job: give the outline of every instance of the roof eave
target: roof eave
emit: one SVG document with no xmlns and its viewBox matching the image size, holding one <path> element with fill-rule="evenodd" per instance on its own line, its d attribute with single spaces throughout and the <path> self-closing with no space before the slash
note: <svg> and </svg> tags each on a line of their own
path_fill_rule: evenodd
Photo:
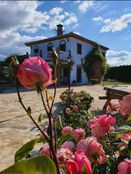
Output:
<svg viewBox="0 0 131 174">
<path fill-rule="evenodd" d="M 41 40 L 29 42 L 25 43 L 26 46 L 31 46 L 35 44 L 39 44 L 44 42 L 48 42 L 56 40 L 63 38 L 72 37 L 77 38 L 86 42 L 96 47 L 98 45 L 100 45 L 100 47 L 106 50 L 109 50 L 109 48 L 99 44 L 95 42 L 85 38 L 75 33 L 72 32 L 62 35 L 49 38 Z"/>
</svg>

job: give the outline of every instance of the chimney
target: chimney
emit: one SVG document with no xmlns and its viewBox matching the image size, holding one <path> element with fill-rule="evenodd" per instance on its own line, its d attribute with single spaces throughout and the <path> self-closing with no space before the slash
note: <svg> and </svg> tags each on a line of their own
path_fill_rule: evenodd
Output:
<svg viewBox="0 0 131 174">
<path fill-rule="evenodd" d="M 57 36 L 63 35 L 63 25 L 62 24 L 58 24 L 57 27 Z"/>
</svg>

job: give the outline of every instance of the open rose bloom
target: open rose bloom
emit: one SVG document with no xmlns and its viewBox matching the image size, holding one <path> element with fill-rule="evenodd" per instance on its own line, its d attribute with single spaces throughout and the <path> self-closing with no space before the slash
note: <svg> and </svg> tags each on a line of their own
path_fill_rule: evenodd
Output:
<svg viewBox="0 0 131 174">
<path fill-rule="evenodd" d="M 93 156 L 96 155 L 98 157 L 97 160 L 99 164 L 104 164 L 107 160 L 107 156 L 106 158 L 105 152 L 103 148 L 102 144 L 98 143 L 95 137 L 90 137 L 88 138 L 84 139 L 86 140 L 81 140 L 78 145 L 77 148 L 77 149 L 81 149 L 85 154 L 91 162 L 92 164 L 94 161 L 94 160 Z"/>
<path fill-rule="evenodd" d="M 84 138 L 86 134 L 84 129 L 80 128 L 76 129 L 73 131 L 73 134 L 77 141 L 78 139 L 78 141 Z"/>
<path fill-rule="evenodd" d="M 117 120 L 109 115 L 102 115 L 98 117 L 99 118 L 93 119 L 88 121 L 88 125 L 90 129 L 91 127 L 93 135 L 93 136 L 97 138 L 97 139 L 101 139 L 101 138 L 105 137 L 106 133 L 110 132 L 110 131 L 114 130 L 114 129 L 113 125 L 116 121 Z"/>
<path fill-rule="evenodd" d="M 120 162 L 120 164 L 118 166 L 118 174 L 131 174 L 131 159 L 125 159 L 124 161 Z"/>
<path fill-rule="evenodd" d="M 65 141 L 64 144 L 62 144 L 61 148 L 67 148 L 72 151 L 75 145 L 74 146 L 74 142 L 70 141 Z"/>
<path fill-rule="evenodd" d="M 39 83 L 44 84 L 42 85 L 46 87 L 52 84 L 52 70 L 48 64 L 47 64 L 45 60 L 38 56 L 36 57 L 28 58 L 24 60 L 24 62 L 20 65 L 17 76 L 20 82 L 25 88 L 30 89 L 35 88 L 37 83 Z"/>
<path fill-rule="evenodd" d="M 67 135 L 69 133 L 73 133 L 73 128 L 69 126 L 67 126 L 63 128 L 61 132 L 63 136 L 64 135 Z"/>
<path fill-rule="evenodd" d="M 92 174 L 92 171 L 90 162 L 86 156 L 85 155 L 83 151 L 81 150 L 77 150 L 75 153 L 74 157 L 73 159 L 69 159 L 66 163 L 66 168 L 69 174 L 82 174 L 82 171 L 85 166 L 86 172 L 86 174 Z"/>
<path fill-rule="evenodd" d="M 128 95 L 127 95 L 124 97 L 122 98 L 124 99 L 119 102 L 120 106 L 120 111 L 124 117 L 126 115 L 131 115 L 131 94 Z"/>
</svg>

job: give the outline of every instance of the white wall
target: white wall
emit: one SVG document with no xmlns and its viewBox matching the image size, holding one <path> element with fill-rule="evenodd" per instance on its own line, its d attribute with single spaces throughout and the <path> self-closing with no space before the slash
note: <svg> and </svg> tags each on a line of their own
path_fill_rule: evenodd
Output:
<svg viewBox="0 0 131 174">
<path fill-rule="evenodd" d="M 71 83 L 73 80 L 77 81 L 77 65 L 81 65 L 81 59 L 84 59 L 87 54 L 92 50 L 93 46 L 83 41 L 81 41 L 75 38 L 71 37 L 70 38 L 62 39 L 60 39 L 56 41 L 52 41 L 53 45 L 56 48 L 60 47 L 59 46 L 59 41 L 63 40 L 66 41 L 66 56 L 69 50 L 70 51 L 71 51 L 72 58 L 75 63 L 74 64 L 72 67 L 71 76 Z M 49 42 L 47 43 L 39 44 L 37 46 L 39 46 L 39 50 L 42 50 L 43 55 L 41 56 L 45 59 L 49 58 L 47 56 L 47 55 L 49 52 L 47 50 L 47 46 Z M 81 83 L 88 83 L 88 79 L 82 67 L 82 79 Z M 77 43 L 80 43 L 82 46 L 82 54 L 77 54 Z M 36 45 L 32 46 L 31 52 L 31 56 L 37 56 L 34 53 L 34 48 Z M 101 50 L 104 52 L 105 52 L 105 50 Z"/>
<path fill-rule="evenodd" d="M 71 48 L 71 52 L 73 60 L 75 63 L 72 68 L 71 77 L 71 81 L 76 80 L 77 82 L 77 65 L 81 65 L 81 59 L 84 59 L 87 54 L 92 50 L 93 46 L 90 45 L 86 43 L 75 38 L 70 38 Z M 88 83 L 88 79 L 82 67 L 82 79 L 81 83 Z M 80 54 L 77 54 L 77 43 L 80 43 L 82 46 L 82 52 L 81 56 Z"/>
</svg>

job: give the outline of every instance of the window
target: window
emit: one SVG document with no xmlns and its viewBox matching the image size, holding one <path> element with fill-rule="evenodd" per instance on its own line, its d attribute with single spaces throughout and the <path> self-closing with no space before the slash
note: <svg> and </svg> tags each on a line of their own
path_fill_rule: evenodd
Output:
<svg viewBox="0 0 131 174">
<path fill-rule="evenodd" d="M 59 47 L 61 51 L 66 51 L 66 42 L 63 40 L 59 42 Z"/>
<path fill-rule="evenodd" d="M 102 52 L 102 53 L 105 58 L 105 52 Z"/>
<path fill-rule="evenodd" d="M 40 50 L 40 57 L 42 57 L 42 50 Z"/>
<path fill-rule="evenodd" d="M 34 53 L 38 53 L 39 52 L 39 48 L 40 47 L 36 46 L 34 48 Z"/>
<path fill-rule="evenodd" d="M 78 43 L 77 44 L 77 54 L 82 54 L 82 45 Z"/>
<path fill-rule="evenodd" d="M 47 51 L 52 51 L 53 44 L 52 43 L 48 43 L 47 47 Z"/>
</svg>

